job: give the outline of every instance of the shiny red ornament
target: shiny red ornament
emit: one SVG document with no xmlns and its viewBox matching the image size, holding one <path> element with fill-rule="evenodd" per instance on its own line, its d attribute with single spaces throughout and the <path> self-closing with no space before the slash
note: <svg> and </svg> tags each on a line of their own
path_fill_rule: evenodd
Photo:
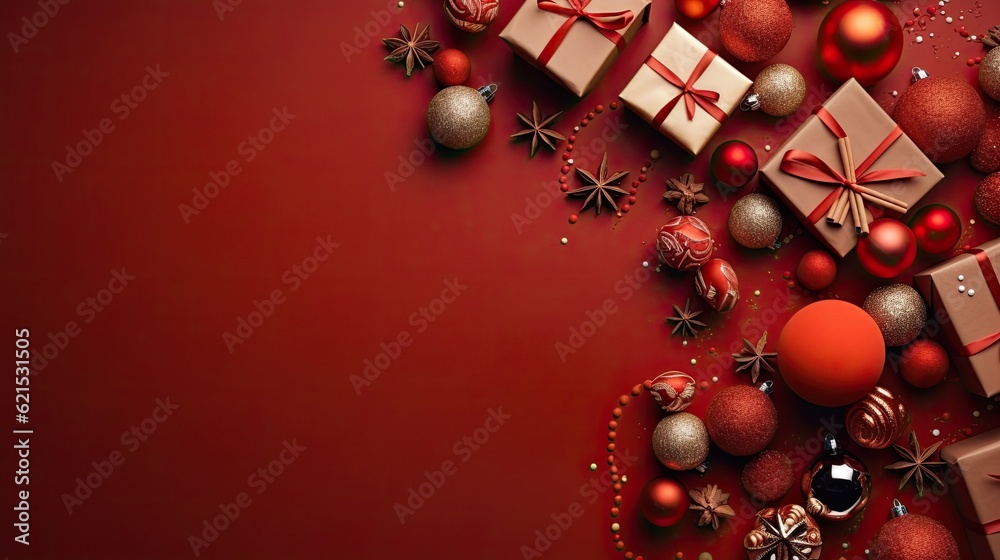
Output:
<svg viewBox="0 0 1000 560">
<path fill-rule="evenodd" d="M 660 527 L 670 527 L 678 523 L 686 514 L 690 505 L 690 499 L 688 493 L 682 484 L 675 479 L 664 477 L 659 477 L 651 480 L 645 485 L 639 498 L 640 509 L 647 520 L 654 525 Z"/>
<path fill-rule="evenodd" d="M 471 33 L 477 33 L 483 31 L 489 23 L 495 19 L 499 11 L 499 0 L 445 0 L 443 6 L 447 18 L 450 23 L 459 29 Z"/>
<path fill-rule="evenodd" d="M 903 30 L 898 20 L 889 8 L 873 0 L 848 0 L 831 10 L 820 25 L 818 40 L 818 55 L 820 67 L 834 79 L 841 82 L 854 78 L 864 87 L 870 86 L 888 75 L 899 62 L 903 47 Z"/>
<path fill-rule="evenodd" d="M 917 245 L 920 250 L 929 254 L 938 254 L 943 253 L 953 248 L 961 237 L 962 225 L 960 218 L 952 209 L 940 204 L 934 204 L 923 207 L 915 213 L 910 221 L 909 225 L 916 239 Z"/>
<path fill-rule="evenodd" d="M 974 202 L 976 209 L 983 218 L 994 225 L 1000 225 L 1000 173 L 993 173 L 985 178 L 976 189 L 974 196 Z"/>
<path fill-rule="evenodd" d="M 737 59 L 746 62 L 759 62 L 775 56 L 785 47 L 791 35 L 793 21 L 791 11 L 785 0 L 727 0 L 721 9 L 719 23 L 721 39 L 724 47 Z"/>
<path fill-rule="evenodd" d="M 717 186 L 733 189 L 739 189 L 747 185 L 756 175 L 758 171 L 758 160 L 755 150 L 748 144 L 739 140 L 730 140 L 719 145 L 713 153 L 710 164 L 711 175 Z"/>
<path fill-rule="evenodd" d="M 698 218 L 686 215 L 680 215 L 670 220 L 660 228 L 656 241 L 656 248 L 658 260 L 663 264 L 680 271 L 688 271 L 696 269 L 709 261 L 714 250 L 714 244 L 712 236 L 706 223 Z"/>
<path fill-rule="evenodd" d="M 978 145 L 985 127 L 986 113 L 982 100 L 974 88 L 965 80 L 948 76 L 933 76 L 918 81 L 902 94 L 893 113 L 893 118 L 912 141 L 935 163 L 949 163 L 969 155 Z"/>
<path fill-rule="evenodd" d="M 677 371 L 670 371 L 661 374 L 652 379 L 645 382 L 644 386 L 651 394 L 662 410 L 669 412 L 675 412 L 682 411 L 690 405 L 695 395 L 695 380 L 687 374 Z"/>
<path fill-rule="evenodd" d="M 884 218 L 872 222 L 869 227 L 870 234 L 859 239 L 857 247 L 857 256 L 862 266 L 872 275 L 884 279 L 892 278 L 900 275 L 913 264 L 916 257 L 917 244 L 914 233 L 904 224 L 897 220 Z"/>
<path fill-rule="evenodd" d="M 719 4 L 721 0 L 675 0 L 677 10 L 683 15 L 689 18 L 696 19 L 701 19 L 709 15 Z"/>
<path fill-rule="evenodd" d="M 833 256 L 824 250 L 814 249 L 804 254 L 798 264 L 796 271 L 796 277 L 800 285 L 809 290 L 818 291 L 826 289 L 835 281 L 837 273 L 837 263 Z"/>
<path fill-rule="evenodd" d="M 977 146 L 970 157 L 970 162 L 973 168 L 982 173 L 988 174 L 1000 171 L 1000 110 L 993 104 L 987 106 L 987 117 L 983 133 Z"/>
<path fill-rule="evenodd" d="M 736 305 L 739 299 L 739 285 L 735 270 L 727 261 L 716 258 L 710 260 L 695 272 L 695 288 L 697 292 L 715 311 L 724 312 L 732 310 Z"/>
<path fill-rule="evenodd" d="M 944 381 L 950 368 L 950 361 L 947 351 L 938 343 L 928 339 L 918 339 L 903 349 L 900 359 L 899 368 L 900 373 L 904 380 L 915 387 L 924 389 L 933 387 Z"/>
<path fill-rule="evenodd" d="M 712 399 L 705 416 L 705 425 L 712 442 L 726 453 L 737 456 L 745 456 L 754 454 L 766 448 L 773 439 L 777 431 L 778 421 L 777 411 L 769 395 L 756 387 L 745 385 L 733 385 L 722 390 Z"/>
<path fill-rule="evenodd" d="M 878 531 L 870 547 L 870 559 L 875 560 L 960 560 L 957 543 L 949 530 L 938 521 L 922 515 L 904 514 L 889 521 Z"/>
<path fill-rule="evenodd" d="M 435 55 L 435 59 L 432 65 L 434 75 L 439 84 L 446 87 L 464 84 L 468 80 L 471 73 L 471 64 L 469 58 L 461 51 L 457 49 L 447 49 Z"/>
</svg>

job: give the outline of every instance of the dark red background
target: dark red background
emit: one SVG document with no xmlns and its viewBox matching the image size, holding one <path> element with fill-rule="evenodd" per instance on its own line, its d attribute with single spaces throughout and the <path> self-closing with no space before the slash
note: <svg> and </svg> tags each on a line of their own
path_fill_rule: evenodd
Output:
<svg viewBox="0 0 1000 560">
<path fill-rule="evenodd" d="M 408 0 L 402 12 L 378 16 L 396 2 L 243 2 L 220 18 L 211 0 L 177 2 L 70 2 L 25 44 L 3 52 L 3 194 L 0 248 L 4 330 L 29 327 L 35 354 L 71 320 L 81 331 L 31 381 L 31 547 L 13 544 L 13 434 L 1 462 L 7 488 L 0 502 L 10 558 L 184 558 L 192 554 L 187 538 L 243 491 L 253 502 L 201 555 L 209 558 L 430 557 L 520 558 L 557 515 L 579 502 L 583 512 L 542 554 L 546 559 L 615 557 L 609 530 L 612 492 L 581 493 L 593 462 L 603 465 L 606 423 L 619 394 L 662 371 L 681 368 L 701 380 L 718 374 L 719 383 L 700 393 L 690 411 L 701 414 L 720 386 L 748 381 L 720 358 L 763 320 L 773 342 L 790 315 L 783 276 L 815 242 L 787 215 L 784 235 L 793 237 L 777 252 L 740 250 L 725 233 L 729 201 L 712 188 L 713 201 L 700 212 L 740 275 L 743 299 L 732 313 L 707 317 L 712 328 L 685 347 L 661 322 L 693 292 L 690 277 L 656 273 L 627 299 L 615 286 L 647 260 L 654 231 L 674 211 L 660 201 L 664 179 L 688 171 L 705 180 L 710 153 L 724 139 L 743 138 L 766 160 L 802 119 L 738 113 L 694 160 L 625 110 L 604 115 L 576 143 L 589 146 L 612 118 L 628 127 L 608 148 L 612 167 L 637 173 L 651 148 L 664 152 L 625 218 L 582 212 L 578 225 L 566 223 L 579 203 L 541 195 L 558 175 L 559 155 L 544 151 L 529 161 L 527 145 L 507 141 L 535 99 L 546 113 L 566 110 L 556 127 L 565 133 L 595 104 L 611 102 L 675 19 L 673 2 L 656 0 L 649 21 L 597 89 L 580 103 L 510 53 L 497 36 L 520 3 L 504 0 L 499 18 L 481 35 L 465 35 L 446 24 L 439 1 Z M 473 61 L 472 85 L 499 83 L 490 134 L 467 154 L 435 153 L 392 189 L 386 179 L 427 135 L 423 111 L 437 88 L 429 68 L 407 79 L 377 40 L 419 22 L 432 24 L 432 36 L 467 52 Z M 644 396 L 626 410 L 618 446 L 639 458 L 629 469 L 621 521 L 629 548 L 652 558 L 711 551 L 717 559 L 739 558 L 751 510 L 717 533 L 695 528 L 693 513 L 674 529 L 655 533 L 642 523 L 634 501 L 644 481 L 662 472 L 647 442 L 658 413 Z M 909 35 L 897 71 L 869 91 L 886 109 L 907 86 L 910 66 L 976 81 L 965 60 L 985 51 L 954 33 L 960 22 L 977 34 L 998 21 L 996 8 L 955 0 L 945 7 L 957 22 L 931 21 L 920 45 Z M 876 477 L 872 502 L 864 517 L 847 524 L 824 524 L 825 558 L 860 556 L 895 498 L 948 524 L 971 557 L 947 492 L 915 501 L 912 486 L 897 493 L 898 475 L 881 470 L 896 457 L 883 451 L 860 453 Z M 970 396 L 954 378 L 932 391 L 911 390 L 888 368 L 882 382 L 903 394 L 922 443 L 955 438 L 967 426 L 977 433 L 1000 423 L 988 400 Z M 296 118 L 187 225 L 178 208 L 238 154 L 238 145 L 285 105 Z M 781 429 L 772 447 L 792 454 L 800 473 L 811 457 L 822 417 L 842 419 L 843 411 L 815 409 L 792 396 L 777 377 Z M 773 61 L 794 64 L 811 84 L 804 114 L 837 87 L 820 77 L 813 61 L 817 25 L 830 6 L 793 2 L 795 26 L 791 43 Z M 972 245 L 997 235 L 975 219 L 970 194 L 982 177 L 958 161 L 924 202 L 946 202 L 962 215 Z M 221 338 L 276 288 L 288 298 L 232 355 Z M 393 508 L 448 459 L 458 464 L 455 473 L 402 526 Z M 60 183 L 50 166 L 106 117 L 116 128 Z M 404 330 L 414 339 L 373 383 L 357 394 L 349 380 Z M 746 501 L 737 481 L 742 463 L 716 455 L 708 476 L 681 475 L 690 488 L 711 481 L 730 491 L 738 511 Z M 609 298 L 619 310 L 563 364 L 555 348 Z M 853 254 L 844 259 L 832 293 L 857 304 L 880 282 L 864 274 Z M 115 450 L 126 460 L 69 515 L 62 498 Z M 293 293 L 282 274 L 312 253 L 318 235 L 342 245 Z M 246 480 L 294 439 L 306 449 L 259 496 Z M 170 75 L 121 121 L 110 105 L 158 64 Z M 181 407 L 132 453 L 119 436 L 151 415 L 158 397 Z M 421 334 L 408 320 L 455 278 L 468 288 Z M 75 309 L 100 291 L 121 266 L 136 278 L 86 325 Z M 470 456 L 455 451 L 499 406 L 511 418 Z M 19 0 L 0 7 L 0 30 L 15 32 L 40 8 L 33 1 Z M 702 22 L 680 21 L 720 52 L 715 13 Z M 517 230 L 512 216 L 526 213 L 526 198 L 544 201 L 541 215 Z M 906 20 L 913 3 L 887 4 Z M 815 299 L 793 290 L 794 308 Z M 765 65 L 736 65 L 751 78 Z M 922 258 L 901 281 L 938 258 Z"/>
</svg>

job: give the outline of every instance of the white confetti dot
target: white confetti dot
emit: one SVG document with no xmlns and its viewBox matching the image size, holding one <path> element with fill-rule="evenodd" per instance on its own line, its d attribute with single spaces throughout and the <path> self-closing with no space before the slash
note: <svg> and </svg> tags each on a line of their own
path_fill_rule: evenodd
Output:
<svg viewBox="0 0 1000 560">
<path fill-rule="evenodd" d="M 397 4 L 397 5 L 399 8 L 403 8 L 405 4 L 404 3 L 403 1 L 399 1 Z"/>
<path fill-rule="evenodd" d="M 940 436 L 940 430 L 935 428 L 935 429 L 932 430 L 932 434 L 935 438 L 936 437 Z"/>
<path fill-rule="evenodd" d="M 962 276 L 961 274 L 957 277 L 959 281 L 964 281 L 965 278 L 963 274 Z"/>
<path fill-rule="evenodd" d="M 560 239 L 560 243 L 563 245 L 569 244 L 568 243 L 568 238 L 564 237 Z"/>
<path fill-rule="evenodd" d="M 718 377 L 714 375 L 712 379 L 713 383 L 717 383 L 718 381 Z"/>
<path fill-rule="evenodd" d="M 953 18 L 950 16 L 949 15 L 946 19 L 946 23 L 950 23 L 949 24 L 953 22 Z"/>
<path fill-rule="evenodd" d="M 771 151 L 771 147 L 768 143 L 764 148 L 766 152 L 770 152 Z"/>
<path fill-rule="evenodd" d="M 761 292 L 759 291 L 761 290 L 755 290 L 754 292 L 754 296 L 757 297 L 759 297 Z"/>
<path fill-rule="evenodd" d="M 975 219 L 970 219 L 969 221 L 970 225 L 974 225 L 976 223 Z"/>
<path fill-rule="evenodd" d="M 644 268 L 648 268 L 649 266 L 649 265 L 648 261 L 643 261 L 642 263 L 642 267 Z"/>
<path fill-rule="evenodd" d="M 958 286 L 958 290 L 960 293 L 964 293 L 966 289 L 964 285 L 960 285 Z"/>
<path fill-rule="evenodd" d="M 932 38 L 935 36 L 933 32 L 931 32 L 930 34 L 929 32 L 929 37 Z"/>
<path fill-rule="evenodd" d="M 597 465 L 596 463 L 592 463 L 590 466 L 590 470 L 592 471 L 596 471 L 597 469 Z"/>
<path fill-rule="evenodd" d="M 969 289 L 968 292 L 968 296 L 971 297 L 975 295 L 975 290 L 973 289 Z"/>
<path fill-rule="evenodd" d="M 691 365 L 695 365 L 697 364 L 697 360 L 693 358 L 690 361 Z"/>
<path fill-rule="evenodd" d="M 973 41 L 977 40 L 977 36 L 976 35 L 972 35 L 971 34 L 970 39 Z"/>
<path fill-rule="evenodd" d="M 897 97 L 898 96 L 898 92 L 897 90 L 893 90 L 891 93 L 891 94 L 893 97 Z"/>
<path fill-rule="evenodd" d="M 683 340 L 685 341 L 682 341 L 682 346 L 686 346 L 685 347 L 688 345 L 688 341 L 687 340 Z"/>
<path fill-rule="evenodd" d="M 976 410 L 972 413 L 973 416 L 979 418 L 981 414 L 980 411 Z"/>
<path fill-rule="evenodd" d="M 660 268 L 662 267 L 658 266 L 655 268 L 655 272 L 658 273 L 660 273 L 662 269 Z"/>
<path fill-rule="evenodd" d="M 923 37 L 921 36 L 917 36 L 915 40 L 918 43 L 922 43 L 923 41 Z"/>
</svg>

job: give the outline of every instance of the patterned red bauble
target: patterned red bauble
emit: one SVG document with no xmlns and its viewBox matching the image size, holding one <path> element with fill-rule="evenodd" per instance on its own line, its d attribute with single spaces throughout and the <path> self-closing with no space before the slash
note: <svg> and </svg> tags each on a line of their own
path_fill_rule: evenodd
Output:
<svg viewBox="0 0 1000 560">
<path fill-rule="evenodd" d="M 973 168 L 982 173 L 992 173 L 1000 171 L 1000 110 L 994 105 L 987 105 L 987 116 L 983 133 L 976 148 L 970 156 L 970 162 Z"/>
<path fill-rule="evenodd" d="M 919 388 L 929 388 L 940 384 L 946 377 L 950 367 L 950 361 L 947 351 L 938 343 L 928 339 L 921 339 L 915 341 L 903 349 L 900 357 L 899 370 L 901 375 L 909 384 Z"/>
<path fill-rule="evenodd" d="M 471 73 L 471 64 L 469 58 L 461 51 L 457 49 L 447 49 L 435 55 L 435 57 L 432 67 L 434 75 L 439 84 L 446 87 L 464 84 L 468 80 Z"/>
<path fill-rule="evenodd" d="M 697 269 L 709 261 L 714 250 L 714 242 L 708 227 L 701 219 L 691 216 L 681 215 L 672 219 L 660 228 L 657 236 L 656 245 L 657 257 L 660 262 L 677 270 L 686 271 Z"/>
<path fill-rule="evenodd" d="M 445 0 L 443 5 L 447 20 L 460 30 L 472 33 L 477 33 L 483 31 L 489 23 L 495 19 L 499 11 L 499 0 Z"/>
<path fill-rule="evenodd" d="M 829 299 L 807 305 L 794 314 L 782 330 L 778 342 L 778 369 L 787 386 L 800 397 L 817 405 L 831 407 L 847 405 L 864 397 L 876 386 L 885 364 L 885 348 L 882 334 L 874 320 L 861 308 L 845 301 Z"/>
<path fill-rule="evenodd" d="M 736 305 L 739 299 L 739 285 L 735 270 L 727 261 L 715 258 L 710 260 L 695 272 L 695 288 L 697 292 L 714 311 L 725 312 L 732 310 Z"/>
<path fill-rule="evenodd" d="M 885 218 L 873 221 L 869 227 L 870 231 L 869 235 L 859 238 L 856 250 L 858 258 L 862 266 L 872 275 L 884 279 L 893 278 L 901 274 L 912 265 L 916 257 L 917 245 L 914 233 L 904 224 L 897 220 Z"/>
<path fill-rule="evenodd" d="M 678 371 L 671 371 L 660 374 L 653 379 L 645 381 L 644 386 L 651 394 L 662 410 L 670 412 L 676 412 L 686 409 L 691 403 L 695 394 L 695 380 L 690 376 Z"/>
<path fill-rule="evenodd" d="M 974 202 L 976 209 L 985 220 L 995 225 L 1000 225 L 1000 173 L 993 173 L 985 178 L 976 189 L 974 196 Z"/>
<path fill-rule="evenodd" d="M 875 560 L 960 560 L 957 543 L 949 530 L 936 520 L 917 514 L 906 514 L 889 521 L 878 531 L 870 548 L 870 559 Z"/>
<path fill-rule="evenodd" d="M 722 450 L 732 455 L 741 456 L 751 455 L 761 451 L 769 445 L 776 433 L 778 422 L 777 411 L 771 399 L 764 391 L 752 386 L 736 385 L 721 390 L 712 400 L 705 415 L 705 424 L 711 441 Z"/>
<path fill-rule="evenodd" d="M 775 501 L 787 494 L 794 482 L 794 470 L 790 459 L 784 454 L 774 450 L 765 450 L 751 459 L 743 469 L 741 481 L 745 490 L 757 501 L 763 503 Z"/>
<path fill-rule="evenodd" d="M 925 253 L 938 254 L 948 251 L 953 248 L 961 237 L 962 225 L 960 218 L 952 209 L 940 204 L 932 204 L 922 208 L 914 214 L 909 224 L 910 228 L 913 232 L 919 249 Z"/>
<path fill-rule="evenodd" d="M 758 159 L 755 151 L 748 143 L 738 140 L 730 140 L 719 145 L 712 154 L 710 165 L 710 173 L 716 185 L 732 189 L 739 189 L 747 185 L 756 175 L 758 171 Z"/>
<path fill-rule="evenodd" d="M 689 508 L 690 500 L 688 493 L 682 484 L 674 479 L 666 477 L 659 477 L 651 480 L 645 485 L 639 498 L 640 509 L 647 520 L 654 525 L 660 527 L 671 527 L 680 521 L 686 514 Z"/>
<path fill-rule="evenodd" d="M 796 271 L 796 277 L 800 285 L 809 290 L 820 291 L 829 287 L 836 280 L 837 270 L 837 262 L 831 254 L 823 250 L 815 249 L 804 254 L 798 264 Z"/>
<path fill-rule="evenodd" d="M 719 4 L 721 0 L 675 0 L 677 10 L 683 15 L 689 18 L 696 19 L 702 19 L 711 13 Z"/>
<path fill-rule="evenodd" d="M 913 142 L 935 163 L 946 163 L 958 160 L 970 154 L 977 146 L 984 130 L 986 118 L 985 108 L 979 95 L 969 83 L 961 79 L 952 77 L 929 77 L 916 82 L 901 96 L 892 117 Z"/>
<path fill-rule="evenodd" d="M 848 409 L 845 419 L 845 428 L 849 435 L 857 444 L 870 449 L 886 449 L 910 427 L 911 415 L 897 395 L 887 388 L 879 386 L 863 399 L 854 404 Z"/>
<path fill-rule="evenodd" d="M 887 76 L 899 62 L 903 47 L 903 30 L 897 18 L 890 9 L 874 0 L 847 0 L 830 11 L 820 26 L 818 37 L 818 55 L 820 67 L 834 79 L 841 82 L 854 78 L 863 86 L 867 87 Z"/>
<path fill-rule="evenodd" d="M 759 62 L 772 57 L 782 50 L 790 39 L 793 21 L 791 12 L 785 0 L 726 0 L 721 10 L 719 22 L 722 44 L 736 59 L 746 62 Z"/>
</svg>

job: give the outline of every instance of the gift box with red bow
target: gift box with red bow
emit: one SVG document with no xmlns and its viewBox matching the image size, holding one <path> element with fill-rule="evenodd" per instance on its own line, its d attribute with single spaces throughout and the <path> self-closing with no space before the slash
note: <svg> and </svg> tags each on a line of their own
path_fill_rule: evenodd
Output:
<svg viewBox="0 0 1000 560">
<path fill-rule="evenodd" d="M 620 95 L 624 104 L 691 154 L 697 155 L 721 127 L 726 119 L 740 103 L 752 82 L 715 53 L 711 51 L 675 22 L 668 32 Z"/>
<path fill-rule="evenodd" d="M 949 464 L 951 471 L 948 482 L 955 481 L 952 492 L 965 526 L 976 560 L 992 560 L 1000 557 L 1000 429 L 995 429 L 966 440 L 944 447 L 940 456 Z"/>
<path fill-rule="evenodd" d="M 648 18 L 651 0 L 527 0 L 499 35 L 514 52 L 540 69 L 568 90 L 581 98 L 593 89 Z"/>
</svg>

